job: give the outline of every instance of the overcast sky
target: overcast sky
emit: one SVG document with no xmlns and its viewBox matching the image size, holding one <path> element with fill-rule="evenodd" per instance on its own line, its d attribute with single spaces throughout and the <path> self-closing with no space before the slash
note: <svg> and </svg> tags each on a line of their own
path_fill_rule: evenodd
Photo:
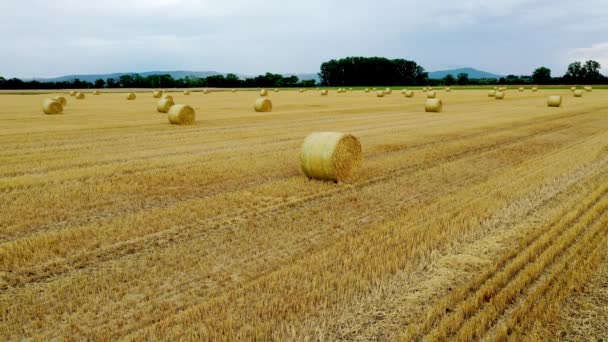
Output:
<svg viewBox="0 0 608 342">
<path fill-rule="evenodd" d="M 501 74 L 530 74 L 534 68 L 544 65 L 551 68 L 554 76 L 563 74 L 569 61 L 593 58 L 601 63 L 604 74 L 608 73 L 608 0 L 428 0 L 424 1 L 394 0 L 363 1 L 359 0 L 267 0 L 259 1 L 231 0 L 0 0 L 0 37 L 3 43 L 0 58 L 0 75 L 7 77 L 49 77 L 62 75 L 161 70 L 180 70 L 233 72 L 253 75 L 268 71 L 278 73 L 295 73 L 318 72 L 320 63 L 329 59 L 350 56 L 380 56 L 415 60 L 429 71 L 469 66 Z"/>
</svg>

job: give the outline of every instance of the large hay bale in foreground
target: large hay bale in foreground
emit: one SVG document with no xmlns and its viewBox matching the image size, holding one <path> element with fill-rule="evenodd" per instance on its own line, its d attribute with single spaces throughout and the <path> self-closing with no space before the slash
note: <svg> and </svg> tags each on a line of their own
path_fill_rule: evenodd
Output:
<svg viewBox="0 0 608 342">
<path fill-rule="evenodd" d="M 60 96 L 56 96 L 51 99 L 54 100 L 58 102 L 62 105 L 62 107 L 67 105 L 67 99 L 64 97 Z"/>
<path fill-rule="evenodd" d="M 79 93 L 76 93 L 75 98 L 79 100 L 81 100 L 85 99 L 85 94 L 81 92 L 77 92 Z"/>
<path fill-rule="evenodd" d="M 307 177 L 322 180 L 328 180 L 338 182 L 347 182 L 355 179 L 357 172 L 361 165 L 363 160 L 362 148 L 358 139 L 354 135 L 335 132 L 317 132 L 311 134 L 305 139 L 301 149 L 300 159 L 302 170 Z"/>
<path fill-rule="evenodd" d="M 410 98 L 414 96 L 414 91 L 411 90 L 407 90 L 405 93 L 405 97 L 406 97 Z"/>
<path fill-rule="evenodd" d="M 134 93 L 129 93 L 126 98 L 128 100 L 135 100 L 136 98 L 136 94 Z"/>
<path fill-rule="evenodd" d="M 45 99 L 43 102 L 43 112 L 46 114 L 50 115 L 57 114 L 61 114 L 63 111 L 63 107 L 61 103 L 60 102 L 53 99 Z"/>
<path fill-rule="evenodd" d="M 584 89 L 586 92 L 590 92 L 592 91 L 592 87 L 590 86 L 585 86 Z"/>
<path fill-rule="evenodd" d="M 75 90 L 71 90 L 69 93 L 70 96 L 75 96 L 76 95 L 76 91 Z"/>
<path fill-rule="evenodd" d="M 173 105 L 170 109 L 168 113 L 168 119 L 171 124 L 188 125 L 193 124 L 195 120 L 195 111 L 191 106 L 178 104 L 179 105 Z"/>
<path fill-rule="evenodd" d="M 268 93 L 267 90 L 263 89 L 261 90 L 260 91 L 260 96 L 267 96 Z"/>
<path fill-rule="evenodd" d="M 488 93 L 488 97 L 495 97 L 496 91 L 497 90 L 489 90 Z"/>
<path fill-rule="evenodd" d="M 582 97 L 583 95 L 583 90 L 578 89 L 573 92 L 574 97 Z"/>
<path fill-rule="evenodd" d="M 562 97 L 559 95 L 555 95 L 553 96 L 549 96 L 547 100 L 547 105 L 550 107 L 560 107 L 562 103 Z"/>
<path fill-rule="evenodd" d="M 428 98 L 425 103 L 425 112 L 442 112 L 442 103 L 441 99 L 433 98 Z"/>
<path fill-rule="evenodd" d="M 427 94 L 427 98 L 432 99 L 432 98 L 436 98 L 436 92 L 434 91 L 428 91 Z"/>
<path fill-rule="evenodd" d="M 165 113 L 169 112 L 170 108 L 175 104 L 172 98 L 161 98 L 157 103 L 157 111 L 161 113 Z"/>
<path fill-rule="evenodd" d="M 385 96 L 385 91 L 377 91 L 376 94 L 377 97 L 381 97 L 380 98 Z"/>
<path fill-rule="evenodd" d="M 266 98 L 261 98 L 256 100 L 254 106 L 254 110 L 257 112 L 271 112 L 272 110 L 272 103 L 270 99 Z"/>
<path fill-rule="evenodd" d="M 325 90 L 321 90 L 320 93 L 322 96 L 327 96 L 328 94 L 328 90 L 324 89 Z"/>
<path fill-rule="evenodd" d="M 184 90 L 183 92 L 184 93 L 182 94 L 187 96 L 191 94 L 192 93 L 188 90 Z"/>
<path fill-rule="evenodd" d="M 504 99 L 505 96 L 505 92 L 499 91 L 497 91 L 494 96 L 495 99 L 500 100 Z"/>
<path fill-rule="evenodd" d="M 162 92 L 157 90 L 158 91 L 153 91 L 153 98 L 161 98 L 162 94 L 163 94 Z"/>
</svg>

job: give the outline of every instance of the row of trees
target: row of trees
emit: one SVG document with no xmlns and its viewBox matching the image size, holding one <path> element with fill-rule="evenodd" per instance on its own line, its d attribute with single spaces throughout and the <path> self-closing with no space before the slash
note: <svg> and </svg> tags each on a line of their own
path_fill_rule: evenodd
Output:
<svg viewBox="0 0 608 342">
<path fill-rule="evenodd" d="M 322 84 L 326 86 L 380 86 L 403 85 L 422 85 L 426 83 L 428 79 L 428 75 L 423 68 L 415 62 L 402 59 L 390 59 L 378 57 L 349 57 L 336 60 L 333 59 L 327 62 L 321 64 L 319 76 Z"/>
<path fill-rule="evenodd" d="M 233 88 L 246 87 L 311 87 L 316 85 L 316 80 L 304 80 L 300 81 L 297 76 L 285 76 L 278 74 L 267 73 L 252 78 L 240 79 L 236 74 L 218 75 L 210 76 L 205 78 L 189 77 L 174 79 L 170 74 L 158 75 L 152 75 L 144 77 L 137 74 L 123 75 L 118 78 L 99 79 L 94 82 L 82 81 L 78 79 L 67 82 L 53 82 L 23 81 L 17 78 L 7 79 L 0 77 L 0 89 L 65 89 L 74 88 L 78 89 L 85 88 L 181 88 L 208 87 L 228 87 Z"/>
</svg>

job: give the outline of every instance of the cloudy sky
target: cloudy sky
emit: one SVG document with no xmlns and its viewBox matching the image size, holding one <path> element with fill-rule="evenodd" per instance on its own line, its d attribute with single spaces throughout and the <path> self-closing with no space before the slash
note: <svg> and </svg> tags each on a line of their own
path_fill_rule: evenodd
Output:
<svg viewBox="0 0 608 342">
<path fill-rule="evenodd" d="M 530 74 L 534 68 L 543 65 L 550 67 L 555 75 L 562 75 L 570 61 L 592 58 L 601 62 L 604 74 L 608 72 L 608 0 L 587 0 L 583 2 L 570 0 L 381 0 L 377 1 L 349 0 L 271 0 L 257 1 L 235 0 L 113 0 L 96 1 L 82 0 L 1 0 L 0 5 L 0 35 L 3 47 L 0 57 L 0 75 L 7 77 L 50 77 L 59 75 L 161 70 L 183 70 L 233 72 L 252 75 L 265 72 L 288 73 L 318 72 L 320 63 L 328 59 L 349 56 L 377 56 L 412 59 L 430 71 L 467 66 L 502 74 Z"/>
</svg>

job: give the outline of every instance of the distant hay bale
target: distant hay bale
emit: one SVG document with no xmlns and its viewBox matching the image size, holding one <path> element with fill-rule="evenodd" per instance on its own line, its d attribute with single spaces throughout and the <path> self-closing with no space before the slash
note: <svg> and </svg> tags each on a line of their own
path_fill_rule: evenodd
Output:
<svg viewBox="0 0 608 342">
<path fill-rule="evenodd" d="M 422 90 L 423 92 L 427 92 L 428 90 L 428 88 L 427 87 L 423 87 Z"/>
<path fill-rule="evenodd" d="M 404 96 L 407 91 L 407 89 L 402 89 L 401 94 L 402 92 L 402 96 L 403 94 Z"/>
<path fill-rule="evenodd" d="M 300 88 L 299 91 L 301 93 L 305 92 L 304 91 L 304 89 Z"/>
<path fill-rule="evenodd" d="M 94 90 L 92 94 L 95 95 L 100 95 L 100 92 L 97 90 L 95 90 L 95 92 Z"/>
<path fill-rule="evenodd" d="M 136 98 L 136 94 L 134 93 L 129 93 L 126 98 L 128 100 L 135 100 Z"/>
<path fill-rule="evenodd" d="M 238 91 L 235 89 L 230 90 L 233 92 L 231 93 L 235 93 Z"/>
<path fill-rule="evenodd" d="M 267 96 L 268 93 L 266 89 L 262 89 L 261 91 L 260 89 L 260 96 Z"/>
<path fill-rule="evenodd" d="M 372 89 L 372 91 L 376 91 L 377 90 L 374 86 Z"/>
<path fill-rule="evenodd" d="M 411 90 L 407 90 L 405 93 L 405 97 L 406 97 L 410 98 L 414 96 L 414 91 Z"/>
<path fill-rule="evenodd" d="M 433 87 L 429 87 L 431 86 L 427 87 L 427 91 L 431 91 L 434 90 Z"/>
<path fill-rule="evenodd" d="M 274 92 L 279 92 L 279 90 L 280 89 L 276 88 L 275 87 Z"/>
<path fill-rule="evenodd" d="M 575 85 L 574 87 L 573 85 L 570 89 L 571 92 L 574 92 L 576 89 Z"/>
<path fill-rule="evenodd" d="M 168 119 L 171 124 L 188 125 L 193 124 L 195 120 L 195 111 L 191 106 L 178 104 L 179 105 L 173 105 L 170 109 L 168 113 Z"/>
<path fill-rule="evenodd" d="M 161 98 L 157 103 L 157 111 L 161 113 L 168 113 L 171 107 L 175 104 L 172 98 Z"/>
<path fill-rule="evenodd" d="M 365 88 L 364 91 L 365 93 L 369 93 L 370 89 L 369 88 Z"/>
<path fill-rule="evenodd" d="M 451 88 L 450 87 L 446 87 L 445 90 L 447 92 L 451 92 Z"/>
<path fill-rule="evenodd" d="M 376 94 L 377 97 L 381 97 L 380 98 L 385 96 L 385 91 L 377 91 Z"/>
<path fill-rule="evenodd" d="M 61 103 L 60 102 L 53 99 L 45 99 L 43 102 L 43 112 L 46 114 L 50 115 L 57 114 L 61 114 L 63 111 L 63 107 Z"/>
<path fill-rule="evenodd" d="M 304 173 L 308 178 L 322 180 L 327 180 L 337 182 L 347 182 L 355 179 L 363 160 L 363 155 L 361 145 L 358 139 L 354 135 L 335 132 L 315 132 L 306 137 L 302 145 L 300 157 L 301 166 Z"/>
<path fill-rule="evenodd" d="M 392 89 L 388 88 L 387 87 L 384 91 L 385 94 L 388 95 L 392 94 Z"/>
<path fill-rule="evenodd" d="M 442 102 L 440 99 L 434 98 L 428 98 L 425 103 L 425 111 L 428 112 L 442 112 Z"/>
<path fill-rule="evenodd" d="M 191 94 L 192 93 L 188 90 L 184 90 L 183 93 L 183 95 L 187 95 L 186 96 Z"/>
<path fill-rule="evenodd" d="M 436 92 L 434 91 L 428 91 L 427 94 L 427 98 L 432 99 L 432 98 L 436 98 Z"/>
<path fill-rule="evenodd" d="M 70 96 L 75 96 L 76 95 L 76 91 L 75 90 L 71 90 L 69 93 Z"/>
<path fill-rule="evenodd" d="M 255 101 L 254 108 L 255 112 L 271 112 L 272 110 L 272 103 L 270 99 L 266 98 L 260 98 Z"/>
<path fill-rule="evenodd" d="M 203 92 L 203 94 L 209 94 L 209 90 L 208 89 L 204 89 Z"/>
<path fill-rule="evenodd" d="M 78 92 L 75 96 L 76 99 L 80 100 L 85 99 L 85 94 L 81 92 Z"/>
<path fill-rule="evenodd" d="M 56 96 L 51 99 L 54 100 L 60 103 L 62 106 L 63 107 L 67 105 L 67 99 L 65 97 L 61 96 Z"/>
<path fill-rule="evenodd" d="M 153 91 L 153 98 L 161 98 L 162 94 L 162 92 L 160 91 Z"/>
<path fill-rule="evenodd" d="M 495 97 L 496 91 L 497 90 L 489 90 L 488 93 L 488 97 Z"/>
<path fill-rule="evenodd" d="M 538 87 L 532 87 L 531 91 L 532 89 L 532 92 L 537 92 L 538 91 Z"/>
<path fill-rule="evenodd" d="M 594 89 L 590 86 L 585 86 L 584 89 L 586 92 L 592 92 L 592 89 Z"/>
<path fill-rule="evenodd" d="M 501 91 L 496 91 L 494 98 L 498 100 L 500 100 L 504 99 L 505 95 L 505 92 Z"/>
<path fill-rule="evenodd" d="M 498 90 L 498 87 L 494 86 L 493 89 L 494 90 Z"/>
<path fill-rule="evenodd" d="M 562 97 L 559 95 L 552 95 L 554 96 L 549 96 L 547 100 L 547 103 L 549 107 L 560 107 L 562 103 Z"/>
<path fill-rule="evenodd" d="M 328 90 L 324 89 L 320 91 L 320 94 L 323 96 L 327 96 L 328 94 Z"/>
<path fill-rule="evenodd" d="M 578 89 L 573 92 L 574 97 L 582 97 L 583 95 L 583 90 Z"/>
<path fill-rule="evenodd" d="M 518 92 L 523 92 L 524 90 L 523 86 L 522 88 L 521 86 L 518 90 L 520 91 Z"/>
<path fill-rule="evenodd" d="M 349 88 L 349 91 L 353 91 L 353 88 Z"/>
</svg>

